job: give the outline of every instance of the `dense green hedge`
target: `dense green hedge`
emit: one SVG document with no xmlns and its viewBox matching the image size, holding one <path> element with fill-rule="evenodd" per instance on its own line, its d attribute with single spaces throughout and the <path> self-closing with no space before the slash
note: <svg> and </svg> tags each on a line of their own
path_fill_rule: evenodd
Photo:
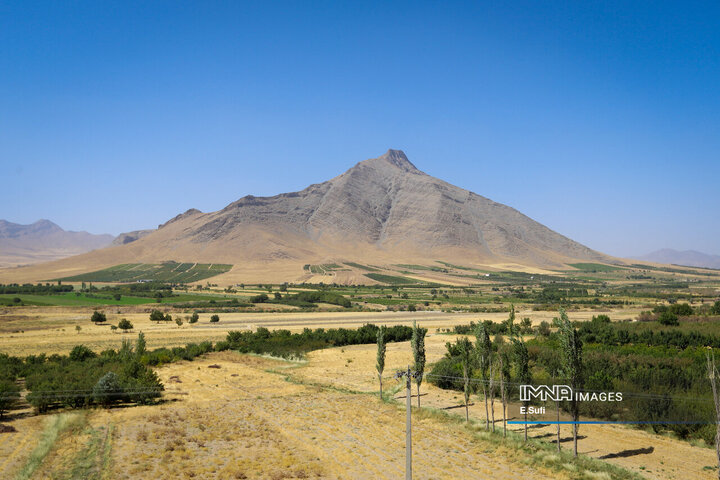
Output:
<svg viewBox="0 0 720 480">
<path fill-rule="evenodd" d="M 675 327 L 659 331 L 648 329 L 633 332 L 634 327 L 645 327 L 645 325 L 611 323 L 607 316 L 599 315 L 589 322 L 575 322 L 583 344 L 583 374 L 585 391 L 623 391 L 623 402 L 581 402 L 581 415 L 603 419 L 636 422 L 668 422 L 652 426 L 656 431 L 670 430 L 682 438 L 701 438 L 709 444 L 714 443 L 715 426 L 713 401 L 706 370 L 707 346 L 720 348 L 720 336 L 689 331 L 682 331 Z M 563 383 L 561 372 L 559 342 L 555 333 L 548 332 L 526 341 L 534 385 Z M 448 344 L 448 351 L 443 359 L 435 364 L 430 372 L 429 381 L 444 389 L 462 390 L 463 384 L 459 357 L 452 344 Z M 493 333 L 503 333 L 506 328 L 504 324 L 491 324 L 489 330 Z M 495 350 L 503 348 L 502 343 L 494 343 Z M 459 333 L 472 333 L 464 326 Z M 517 394 L 511 387 L 511 395 Z"/>
<path fill-rule="evenodd" d="M 307 352 L 328 347 L 358 344 L 368 344 L 376 342 L 378 327 L 371 324 L 367 324 L 356 330 L 342 328 L 325 330 L 321 328 L 313 330 L 305 328 L 302 333 L 292 333 L 287 330 L 280 330 L 270 331 L 263 327 L 258 328 L 256 332 L 246 331 L 248 332 L 233 331 L 229 332 L 227 338 L 228 348 L 245 353 L 264 353 L 284 357 L 292 357 L 301 356 Z M 410 340 L 412 333 L 412 328 L 407 326 L 393 326 L 386 329 L 385 338 L 387 342 L 404 341 Z"/>
<path fill-rule="evenodd" d="M 0 294 L 45 294 L 64 293 L 73 291 L 73 285 L 62 285 L 46 283 L 47 284 L 41 284 L 39 283 L 35 285 L 31 284 L 25 284 L 21 285 L 17 284 L 7 284 L 9 285 L 0 284 Z"/>
<path fill-rule="evenodd" d="M 191 360 L 211 351 L 235 350 L 245 353 L 268 354 L 285 357 L 299 357 L 309 351 L 334 346 L 375 343 L 378 329 L 376 325 L 368 324 L 358 329 L 306 329 L 301 333 L 294 334 L 286 330 L 271 331 L 262 327 L 254 332 L 229 331 L 226 341 L 219 342 L 213 346 L 212 342 L 190 343 L 183 347 L 161 348 L 150 351 L 145 350 L 144 338 L 141 333 L 135 346 L 125 340 L 119 350 L 108 349 L 99 354 L 82 345 L 77 346 L 67 355 L 32 355 L 23 359 L 0 354 L 0 416 L 19 399 L 18 379 L 24 378 L 28 390 L 27 401 L 40 412 L 59 407 L 80 408 L 95 405 L 107 405 L 120 402 L 147 403 L 160 396 L 163 386 L 158 377 L 149 367 L 184 360 Z M 409 340 L 412 334 L 412 327 L 394 326 L 386 329 L 385 339 L 389 342 Z"/>
</svg>

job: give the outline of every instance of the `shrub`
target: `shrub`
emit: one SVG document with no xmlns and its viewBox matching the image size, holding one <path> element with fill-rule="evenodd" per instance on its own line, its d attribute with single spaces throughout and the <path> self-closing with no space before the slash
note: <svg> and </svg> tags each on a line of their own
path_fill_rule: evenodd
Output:
<svg viewBox="0 0 720 480">
<path fill-rule="evenodd" d="M 4 413 L 10 409 L 20 398 L 20 389 L 14 381 L 7 379 L 0 378 L 0 421 L 3 417 Z"/>
<path fill-rule="evenodd" d="M 190 317 L 189 322 L 191 324 L 197 323 L 199 319 L 199 315 L 198 312 L 193 312 L 192 316 Z"/>
<path fill-rule="evenodd" d="M 107 317 L 106 316 L 103 312 L 95 311 L 94 311 L 91 317 L 91 321 L 95 323 L 103 323 L 107 321 Z"/>
<path fill-rule="evenodd" d="M 91 358 L 96 358 L 97 354 L 87 347 L 83 345 L 76 345 L 72 350 L 69 355 L 70 360 L 80 362 L 84 361 Z"/>
<path fill-rule="evenodd" d="M 549 337 L 551 333 L 550 324 L 546 321 L 542 321 L 537 328 L 537 334 L 544 337 Z"/>
<path fill-rule="evenodd" d="M 210 322 L 214 323 L 219 322 L 220 318 L 219 319 L 219 315 L 215 314 L 210 317 Z"/>
<path fill-rule="evenodd" d="M 665 311 L 658 316 L 658 320 L 660 324 L 670 326 L 675 326 L 679 325 L 678 315 L 669 311 Z"/>
<path fill-rule="evenodd" d="M 689 304 L 685 303 L 680 304 L 674 304 L 669 307 L 669 311 L 674 314 L 678 316 L 689 316 L 694 314 L 694 310 Z"/>
<path fill-rule="evenodd" d="M 157 310 L 153 309 L 155 310 L 152 310 L 149 317 L 151 321 L 155 321 L 159 322 L 165 320 L 165 316 L 161 311 Z"/>
<path fill-rule="evenodd" d="M 126 331 L 133 329 L 133 324 L 128 320 L 124 318 L 123 317 L 118 324 L 118 328 L 119 328 L 125 332 Z"/>
<path fill-rule="evenodd" d="M 120 383 L 120 380 L 117 374 L 113 372 L 108 372 L 100 378 L 93 389 L 93 396 L 96 402 L 103 405 L 108 405 L 122 399 L 124 391 Z"/>
</svg>

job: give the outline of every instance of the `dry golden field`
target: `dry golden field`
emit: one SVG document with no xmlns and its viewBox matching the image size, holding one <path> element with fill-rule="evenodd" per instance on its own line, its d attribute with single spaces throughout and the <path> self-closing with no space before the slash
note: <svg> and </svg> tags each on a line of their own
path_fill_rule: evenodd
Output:
<svg viewBox="0 0 720 480">
<path fill-rule="evenodd" d="M 384 391 L 397 402 L 381 402 L 377 397 L 374 345 L 349 346 L 310 352 L 306 362 L 295 363 L 228 352 L 211 354 L 191 362 L 179 362 L 157 369 L 167 391 L 161 405 L 65 412 L 36 416 L 28 408 L 9 422 L 18 432 L 0 434 L 0 478 L 333 478 L 401 478 L 404 470 L 404 389 L 391 375 L 412 361 L 409 343 L 388 344 Z M 422 410 L 415 409 L 413 438 L 415 478 L 497 478 L 504 479 L 565 478 L 611 478 L 602 473 L 592 475 L 547 453 L 534 456 L 483 436 L 484 404 L 474 396 L 469 414 L 476 423 L 469 428 L 434 411 L 464 417 L 461 393 L 439 390 L 425 381 L 421 389 Z M 431 330 L 426 340 L 428 363 L 440 360 L 453 336 L 435 334 L 435 329 L 482 318 L 501 320 L 507 314 L 447 314 L 431 312 L 221 314 L 220 324 L 209 324 L 206 313 L 195 326 L 150 323 L 145 312 L 127 310 L 117 314 L 108 311 L 111 323 L 126 317 L 148 336 L 148 347 L 180 345 L 193 341 L 224 339 L 226 331 L 261 326 L 299 330 L 305 327 L 356 327 L 368 322 L 379 324 L 409 323 L 414 318 Z M 582 454 L 610 462 L 652 479 L 711 479 L 716 471 L 703 467 L 715 465 L 714 450 L 621 426 L 582 425 L 579 449 Z M 30 307 L 0 316 L 0 351 L 16 355 L 46 352 L 67 353 L 74 344 L 82 343 L 95 349 L 116 348 L 124 335 L 90 324 L 88 310 Z M 520 311 L 518 317 L 529 316 L 535 323 L 553 317 L 551 312 Z M 532 428 L 529 436 L 553 440 L 553 428 Z M 45 443 L 48 450 L 31 474 L 22 476 Z M 563 449 L 571 448 L 570 427 L 563 427 Z M 633 311 L 615 311 L 614 318 L 632 317 Z M 594 312 L 575 312 L 573 318 L 589 318 Z"/>
<path fill-rule="evenodd" d="M 271 330 L 283 328 L 293 331 L 300 331 L 304 328 L 356 328 L 368 323 L 380 325 L 411 324 L 414 319 L 433 332 L 438 329 L 485 319 L 499 321 L 507 319 L 507 313 L 445 313 L 436 311 L 402 312 L 383 311 L 377 312 L 304 312 L 270 313 L 220 313 L 220 322 L 213 324 L 209 322 L 210 313 L 200 314 L 199 322 L 191 325 L 186 322 L 179 327 L 173 322 L 150 322 L 148 313 L 155 305 L 145 306 L 123 306 L 104 309 L 108 319 L 108 325 L 95 325 L 89 320 L 94 309 L 90 307 L 26 307 L 0 308 L 0 352 L 20 356 L 43 353 L 68 353 L 75 345 L 83 344 L 97 351 L 117 347 L 123 337 L 134 338 L 133 334 L 124 334 L 110 330 L 110 324 L 117 324 L 120 319 L 126 318 L 134 324 L 134 334 L 142 330 L 145 334 L 150 348 L 183 346 L 189 342 L 216 341 L 225 339 L 227 332 L 233 330 L 255 329 L 262 326 Z M 551 320 L 557 313 L 548 311 L 518 310 L 517 318 L 529 317 L 534 324 Z M 613 310 L 613 318 L 622 319 L 636 317 L 640 309 Z M 601 310 L 571 312 L 573 320 L 588 320 Z M 174 318 L 179 315 L 184 318 L 186 314 L 173 314 Z"/>
<path fill-rule="evenodd" d="M 404 412 L 395 405 L 382 402 L 373 396 L 287 382 L 283 375 L 266 370 L 287 368 L 287 362 L 221 352 L 193 362 L 183 362 L 160 368 L 160 374 L 167 387 L 168 402 L 160 406 L 121 408 L 79 414 L 76 427 L 59 437 L 50 453 L 32 478 L 85 478 L 77 475 L 83 473 L 95 478 L 130 479 L 221 478 L 225 479 L 264 478 L 271 479 L 304 478 L 358 479 L 402 477 L 404 469 Z M 565 478 L 542 466 L 527 466 L 516 453 L 488 447 L 460 426 L 418 414 L 415 419 L 414 450 L 415 478 L 480 478 L 520 479 Z M 16 422 L 19 433 L 3 434 L 0 448 L 5 455 L 0 471 L 1 478 L 12 478 L 27 458 L 34 442 L 29 437 L 40 435 L 44 422 L 37 417 L 30 417 Z M 96 438 L 94 451 L 87 450 Z"/>
</svg>

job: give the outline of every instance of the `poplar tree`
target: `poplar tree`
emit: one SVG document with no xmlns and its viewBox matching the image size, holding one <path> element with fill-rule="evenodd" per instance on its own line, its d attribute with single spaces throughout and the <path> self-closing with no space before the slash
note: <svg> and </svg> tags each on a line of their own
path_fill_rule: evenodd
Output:
<svg viewBox="0 0 720 480">
<path fill-rule="evenodd" d="M 506 437 L 507 431 L 507 406 L 508 400 L 507 395 L 508 385 L 511 379 L 511 361 L 506 348 L 502 348 L 502 350 L 498 352 L 499 367 L 500 373 L 500 387 L 502 407 L 503 429 L 503 436 Z"/>
<path fill-rule="evenodd" d="M 146 343 L 145 336 L 143 332 L 139 332 L 137 342 L 136 340 L 135 354 L 138 359 L 140 359 L 146 352 Z"/>
<path fill-rule="evenodd" d="M 558 329 L 559 334 L 563 360 L 563 371 L 573 392 L 573 396 L 570 402 L 570 408 L 573 421 L 573 431 L 574 455 L 577 456 L 577 445 L 579 413 L 579 405 L 575 395 L 583 386 L 582 349 L 582 343 L 577 329 L 573 328 L 564 309 L 559 309 L 560 318 L 555 318 L 554 322 Z"/>
<path fill-rule="evenodd" d="M 516 363 L 516 378 L 518 383 L 522 385 L 530 385 L 532 380 L 529 365 L 529 356 L 527 348 L 524 341 L 520 338 L 514 337 L 513 339 L 515 363 Z M 527 415 L 528 401 L 523 402 L 525 409 L 524 439 L 527 441 L 528 434 Z"/>
<path fill-rule="evenodd" d="M 489 430 L 489 422 L 488 397 L 487 393 L 489 381 L 489 370 L 492 358 L 492 346 L 489 333 L 484 323 L 480 322 L 476 328 L 476 337 L 475 350 L 480 371 L 486 412 L 486 430 Z"/>
<path fill-rule="evenodd" d="M 427 332 L 427 328 L 418 327 L 415 321 L 413 321 L 413 329 L 411 341 L 412 350 L 414 362 L 415 380 L 417 386 L 418 400 L 418 407 L 420 407 L 420 386 L 422 382 L 426 360 L 424 339 Z"/>
<path fill-rule="evenodd" d="M 378 373 L 379 383 L 380 387 L 379 394 L 382 400 L 382 375 L 384 370 L 385 364 L 386 347 L 385 334 L 386 326 L 381 326 L 378 330 L 376 340 L 377 338 L 377 360 L 376 369 Z"/>
<path fill-rule="evenodd" d="M 470 376 L 473 364 L 473 347 L 470 341 L 466 337 L 462 337 L 457 343 L 458 351 L 463 372 L 464 386 L 464 398 L 466 414 L 466 422 L 469 422 L 469 415 L 468 404 L 471 390 L 470 389 Z"/>
<path fill-rule="evenodd" d="M 716 367 L 714 353 L 711 348 L 710 352 L 706 353 L 708 376 L 710 380 L 713 395 L 715 410 L 716 426 L 715 443 L 716 455 L 718 463 L 718 477 L 720 480 L 720 394 L 718 391 L 717 380 L 720 375 Z"/>
</svg>

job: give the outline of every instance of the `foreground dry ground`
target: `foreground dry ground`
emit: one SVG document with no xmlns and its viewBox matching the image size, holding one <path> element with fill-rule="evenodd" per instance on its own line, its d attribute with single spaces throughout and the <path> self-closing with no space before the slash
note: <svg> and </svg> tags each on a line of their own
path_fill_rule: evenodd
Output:
<svg viewBox="0 0 720 480">
<path fill-rule="evenodd" d="M 615 425 L 582 425 L 580 429 L 579 452 L 591 457 L 605 460 L 636 472 L 650 479 L 711 479 L 717 477 L 715 451 L 709 448 L 695 447 L 686 442 L 627 427 Z M 293 370 L 293 374 L 307 381 L 328 382 L 357 391 L 376 392 L 378 387 L 377 377 L 373 374 L 376 350 L 374 345 L 359 345 L 311 352 L 308 364 Z M 451 411 L 459 415 L 464 415 L 463 398 L 462 393 L 442 390 L 426 382 L 421 386 L 421 405 Z M 387 351 L 386 372 L 405 367 L 413 361 L 409 343 L 388 344 Z M 454 336 L 430 334 L 426 339 L 427 358 L 430 363 L 439 360 L 445 353 L 445 342 L 454 340 Z M 473 396 L 469 417 L 485 422 L 485 407 L 481 398 Z M 556 432 L 556 426 L 540 428 L 530 428 L 530 436 L 552 441 Z M 572 449 L 571 430 L 569 426 L 561 426 L 562 448 Z M 388 380 L 385 386 L 387 391 L 396 391 L 399 387 L 396 381 Z M 496 405 L 496 423 L 500 429 L 500 406 Z M 523 427 L 513 425 L 508 428 L 521 433 Z M 400 398 L 404 395 L 401 390 L 396 396 Z"/>
<path fill-rule="evenodd" d="M 63 436 L 33 478 L 72 478 L 82 460 L 88 441 L 99 432 L 104 440 L 85 471 L 92 478 L 132 479 L 219 478 L 237 479 L 328 478 L 335 479 L 402 478 L 404 470 L 404 412 L 395 405 L 381 402 L 372 396 L 292 383 L 285 380 L 283 375 L 266 370 L 287 368 L 288 363 L 227 352 L 191 362 L 176 363 L 159 370 L 168 388 L 168 397 L 175 400 L 158 406 L 93 411 L 81 433 Z M 421 415 L 415 417 L 414 452 L 415 479 L 470 478 L 529 479 L 559 478 L 543 467 L 528 467 L 511 451 L 491 451 L 460 426 Z M 4 462 L 0 467 L 0 478 L 11 478 L 24 462 L 29 450 L 25 430 L 37 432 L 32 417 L 15 423 L 20 432 L 0 437 Z M 103 461 L 102 454 L 109 443 L 109 458 Z"/>
<path fill-rule="evenodd" d="M 76 426 L 61 436 L 32 478 L 400 478 L 404 467 L 404 414 L 396 405 L 382 403 L 370 393 L 376 392 L 375 345 L 358 345 L 312 352 L 305 363 L 292 363 L 231 353 L 213 354 L 203 359 L 164 366 L 157 370 L 167 388 L 167 402 L 161 405 L 72 413 Z M 413 317 L 431 329 L 426 341 L 428 363 L 438 361 L 445 353 L 444 344 L 455 337 L 434 334 L 436 329 L 483 318 L 502 319 L 506 314 L 448 314 L 429 312 L 226 314 L 218 325 L 210 325 L 204 315 L 196 326 L 155 325 L 144 314 L 127 312 L 126 316 L 148 335 L 150 347 L 180 345 L 189 341 L 222 340 L 228 330 L 259 327 L 300 329 L 307 327 L 358 326 L 367 322 L 382 324 L 409 323 Z M 468 430 L 430 415 L 416 414 L 414 435 L 416 478 L 509 478 L 564 478 L 565 474 L 526 464 L 529 459 L 514 450 L 495 447 L 474 438 Z M 716 477 L 714 450 L 620 426 L 582 426 L 579 452 L 617 464 L 652 479 L 708 479 Z M 35 309 L 33 322 L 0 316 L 0 351 L 16 354 L 48 352 L 67 353 L 74 344 L 83 343 L 97 349 L 117 347 L 122 335 L 110 333 L 109 328 L 90 325 L 86 314 L 55 309 Z M 57 415 L 34 416 L 29 414 L 11 421 L 17 432 L 0 434 L 0 478 L 14 478 Z M 460 393 L 440 390 L 425 382 L 422 388 L 422 405 L 463 416 Z M 388 377 L 411 362 L 410 346 L 406 343 L 389 344 L 386 371 Z M 475 397 L 469 413 L 474 420 L 484 421 L 484 405 Z M 401 385 L 387 377 L 385 390 L 402 402 Z M 552 312 L 519 312 L 519 317 L 530 316 L 535 323 L 552 317 Z M 532 428 L 531 436 L 553 440 L 554 428 Z M 563 427 L 563 448 L 571 448 L 569 427 Z M 32 326 L 23 333 L 12 333 L 19 323 Z M 595 312 L 571 313 L 571 317 L 586 318 Z M 74 331 L 74 324 L 83 326 L 79 334 Z M 613 313 L 619 319 L 631 312 Z"/>
</svg>

